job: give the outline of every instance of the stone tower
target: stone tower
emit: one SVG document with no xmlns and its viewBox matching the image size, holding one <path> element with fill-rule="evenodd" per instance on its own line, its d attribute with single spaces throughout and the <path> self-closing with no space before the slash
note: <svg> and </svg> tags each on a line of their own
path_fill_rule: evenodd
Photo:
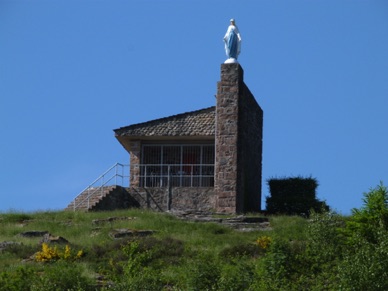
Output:
<svg viewBox="0 0 388 291">
<path fill-rule="evenodd" d="M 263 112 L 243 80 L 243 70 L 238 63 L 221 64 L 221 79 L 217 85 L 217 92 L 215 147 L 215 178 L 216 208 L 217 212 L 238 213 L 261 211 L 262 161 Z"/>
</svg>

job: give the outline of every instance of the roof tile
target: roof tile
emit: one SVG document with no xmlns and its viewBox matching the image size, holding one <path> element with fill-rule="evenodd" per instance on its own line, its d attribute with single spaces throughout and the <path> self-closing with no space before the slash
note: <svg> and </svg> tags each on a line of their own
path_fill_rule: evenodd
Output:
<svg viewBox="0 0 388 291">
<path fill-rule="evenodd" d="M 114 130 L 116 136 L 215 136 L 215 106 L 207 108 L 184 113 L 153 120 L 147 122 L 135 124 L 119 128 Z"/>
</svg>

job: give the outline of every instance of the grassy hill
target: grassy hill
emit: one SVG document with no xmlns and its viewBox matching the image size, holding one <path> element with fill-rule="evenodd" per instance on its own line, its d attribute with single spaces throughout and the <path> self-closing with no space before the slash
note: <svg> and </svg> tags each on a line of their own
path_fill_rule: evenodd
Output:
<svg viewBox="0 0 388 291">
<path fill-rule="evenodd" d="M 91 286 L 93 280 L 98 277 L 108 285 L 112 282 L 118 282 L 125 276 L 131 255 L 135 256 L 135 260 L 141 254 L 145 256 L 139 264 L 161 279 L 165 285 L 178 286 L 183 289 L 187 286 L 191 272 L 196 264 L 206 264 L 213 260 L 230 260 L 241 257 L 249 261 L 262 255 L 262 250 L 257 246 L 256 241 L 259 236 L 273 235 L 277 233 L 282 236 L 290 238 L 294 236 L 301 237 L 301 231 L 306 223 L 304 219 L 297 217 L 271 217 L 271 224 L 275 229 L 267 231 L 239 232 L 230 227 L 214 223 L 184 221 L 168 214 L 134 209 L 106 212 L 48 212 L 26 213 L 8 213 L 0 214 L 0 242 L 11 242 L 18 243 L 9 246 L 0 253 L 0 269 L 3 273 L 16 274 L 19 269 L 27 269 L 44 277 L 48 269 L 55 270 L 58 274 L 63 274 L 62 269 L 72 268 L 76 265 L 78 270 Z M 34 256 L 42 250 L 42 232 L 65 238 L 69 243 L 59 244 L 49 244 L 52 249 L 56 247 L 59 257 L 39 263 Z M 112 237 L 115 231 L 124 229 L 140 230 L 151 230 L 155 232 L 151 235 L 143 237 L 139 235 L 118 239 Z M 69 259 L 63 259 L 64 252 L 67 244 L 73 253 Z M 35 237 L 24 237 L 23 234 L 28 234 L 34 231 L 39 235 Z M 76 259 L 74 257 L 80 250 L 84 254 Z M 129 246 L 136 247 L 130 250 L 124 248 Z M 133 251 L 136 255 L 129 253 Z M 50 278 L 54 280 L 59 278 Z"/>
<path fill-rule="evenodd" d="M 334 213 L 312 214 L 309 219 L 293 216 L 269 216 L 271 228 L 248 232 L 242 232 L 215 222 L 201 222 L 185 221 L 169 214 L 137 210 L 86 213 L 70 212 L 2 213 L 0 217 L 0 290 L 207 290 L 388 290 L 388 284 L 388 226 L 387 190 L 381 185 L 366 195 L 364 207 L 354 212 L 351 217 L 343 217 Z M 133 230 L 132 236 L 117 238 L 113 236 L 128 229 Z M 62 238 L 62 243 L 42 243 L 42 239 L 54 239 L 58 236 Z M 38 237 L 31 237 L 33 231 L 38 232 Z M 143 235 L 142 230 L 154 231 Z M 376 210 L 376 205 L 383 206 Z"/>
</svg>

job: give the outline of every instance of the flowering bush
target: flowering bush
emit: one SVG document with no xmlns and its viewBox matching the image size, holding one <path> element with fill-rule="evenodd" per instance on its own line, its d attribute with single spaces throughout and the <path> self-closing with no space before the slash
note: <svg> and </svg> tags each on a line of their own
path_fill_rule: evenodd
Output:
<svg viewBox="0 0 388 291">
<path fill-rule="evenodd" d="M 256 241 L 256 243 L 260 248 L 265 250 L 266 249 L 270 247 L 268 246 L 270 246 L 272 242 L 272 238 L 268 236 L 263 236 L 259 237 Z"/>
<path fill-rule="evenodd" d="M 60 260 L 60 259 L 65 260 L 72 260 L 72 259 L 76 260 L 82 257 L 83 255 L 83 251 L 79 250 L 76 255 L 72 256 L 72 251 L 69 245 L 66 245 L 64 250 L 63 252 L 58 250 L 57 246 L 53 247 L 50 247 L 47 243 L 43 243 L 42 246 L 42 251 L 36 253 L 35 256 L 35 260 L 38 262 L 48 262 Z"/>
</svg>

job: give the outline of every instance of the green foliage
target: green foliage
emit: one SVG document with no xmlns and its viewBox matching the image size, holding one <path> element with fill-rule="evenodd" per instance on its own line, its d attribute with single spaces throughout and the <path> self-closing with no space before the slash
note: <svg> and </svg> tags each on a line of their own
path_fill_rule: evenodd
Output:
<svg viewBox="0 0 388 291">
<path fill-rule="evenodd" d="M 152 255 L 151 251 L 147 250 L 143 252 L 140 252 L 139 247 L 139 243 L 137 242 L 131 242 L 121 248 L 122 249 L 124 253 L 128 258 L 128 259 L 124 267 L 124 271 L 126 276 L 132 277 L 137 275 L 142 269 L 142 268 L 146 266 L 147 264 L 151 259 Z"/>
<path fill-rule="evenodd" d="M 252 261 L 243 260 L 239 259 L 235 259 L 229 264 L 223 264 L 221 274 L 218 285 L 218 290 L 236 291 L 245 290 L 249 290 L 254 280 L 254 265 Z"/>
<path fill-rule="evenodd" d="M 14 241 L 18 243 L 0 252 L 0 290 L 95 290 L 97 282 L 94 278 L 99 277 L 99 284 L 104 285 L 103 290 L 272 290 L 388 290 L 387 281 L 388 255 L 387 204 L 387 190 L 382 184 L 365 195 L 363 208 L 353 210 L 351 217 L 344 217 L 324 209 L 311 212 L 309 219 L 298 216 L 269 216 L 271 229 L 257 232 L 239 232 L 214 223 L 198 223 L 182 221 L 170 215 L 139 210 L 85 213 L 51 212 L 30 214 L 28 220 L 14 214 L 0 217 L 0 241 Z M 57 247 L 58 259 L 45 264 L 31 260 L 21 263 L 22 259 L 31 258 L 38 250 L 39 238 L 24 238 L 16 235 L 25 230 L 45 230 L 56 235 L 62 235 L 71 242 L 72 248 Z M 135 237 L 117 240 L 109 238 L 109 232 L 117 228 L 147 229 L 157 230 L 151 237 Z M 91 222 L 95 219 L 121 216 L 137 218 L 112 221 L 97 225 Z M 73 260 L 78 249 L 85 250 L 82 260 Z M 49 254 L 52 247 L 40 251 Z"/>
<path fill-rule="evenodd" d="M 344 256 L 344 260 L 339 264 L 339 276 L 342 288 L 346 290 L 388 290 L 388 192 L 386 187 L 381 182 L 380 185 L 364 194 L 364 205 L 359 209 L 353 209 L 351 216 L 344 231 L 348 238 L 347 242 L 348 246 Z"/>
<path fill-rule="evenodd" d="M 221 277 L 221 268 L 219 263 L 212 253 L 203 253 L 198 256 L 195 261 L 191 269 L 190 282 L 190 290 L 196 291 L 209 290 L 219 290 L 218 287 L 219 281 Z"/>
<path fill-rule="evenodd" d="M 327 211 L 320 213 L 312 212 L 306 230 L 305 250 L 302 255 L 300 267 L 301 273 L 299 284 L 316 286 L 317 290 L 330 290 L 337 289 L 338 285 L 338 279 L 335 272 L 333 272 L 337 267 L 338 263 L 342 260 L 344 252 L 346 248 L 345 239 L 341 231 L 345 224 L 344 218 L 336 213 Z"/>
<path fill-rule="evenodd" d="M 344 227 L 345 223 L 344 219 L 339 215 L 333 212 L 324 212 L 320 213 L 312 212 L 306 231 L 306 238 L 307 254 L 311 260 L 313 267 L 320 268 L 325 264 L 332 262 L 339 258 L 345 247 L 344 238 L 341 234 L 341 229 Z"/>
<path fill-rule="evenodd" d="M 376 240 L 375 242 L 371 242 L 362 238 L 347 251 L 342 262 L 338 265 L 338 276 L 343 290 L 362 290 L 379 291 L 388 290 L 388 231 L 380 230 L 373 236 Z"/>
<path fill-rule="evenodd" d="M 271 227 L 274 229 L 269 233 L 265 233 L 273 237 L 277 237 L 281 238 L 285 240 L 306 240 L 306 234 L 305 230 L 308 224 L 308 220 L 300 216 L 287 216 L 284 215 L 280 216 L 271 216 L 270 221 Z"/>
<path fill-rule="evenodd" d="M 0 214 L 0 220 L 4 222 L 15 223 L 22 223 L 31 219 L 32 219 L 32 215 L 24 213 L 9 212 L 11 213 Z"/>
<path fill-rule="evenodd" d="M 30 290 L 30 286 L 31 282 L 34 278 L 35 274 L 32 268 L 18 267 L 16 270 L 12 271 L 4 271 L 0 273 L 0 291 L 22 291 L 26 290 L 26 291 Z"/>
<path fill-rule="evenodd" d="M 291 268 L 294 258 L 289 243 L 285 241 L 281 240 L 274 240 L 271 245 L 266 255 L 257 265 L 254 287 L 258 290 L 286 290 L 288 286 L 287 282 L 291 281 L 290 280 Z"/>
<path fill-rule="evenodd" d="M 360 209 L 352 209 L 352 216 L 348 223 L 348 233 L 351 239 L 356 239 L 357 236 L 364 238 L 369 242 L 373 243 L 377 243 L 377 232 L 380 230 L 388 231 L 388 190 L 381 182 L 380 185 L 375 188 L 370 190 L 370 192 L 364 194 L 363 200 L 364 204 Z"/>
<path fill-rule="evenodd" d="M 313 178 L 293 177 L 292 178 L 276 179 L 270 179 L 267 181 L 271 195 L 272 196 L 266 198 L 266 210 L 271 214 L 300 215 L 308 217 L 311 209 L 312 209 L 318 212 L 324 209 L 328 210 L 328 206 L 323 202 L 316 199 L 316 189 L 318 186 L 317 180 Z"/>
<path fill-rule="evenodd" d="M 163 268 L 167 265 L 172 264 L 179 264 L 182 257 L 185 251 L 184 242 L 180 240 L 171 237 L 167 237 L 159 239 L 152 237 L 146 237 L 138 241 L 140 251 L 152 251 L 152 265 L 156 268 Z"/>
<path fill-rule="evenodd" d="M 315 191 L 318 186 L 317 180 L 313 178 L 293 177 L 295 178 L 274 179 L 270 179 L 267 181 L 271 195 L 266 200 L 267 207 L 266 208 L 269 213 L 274 214 L 300 215 L 308 217 L 311 209 L 312 209 L 318 212 L 324 209 L 328 210 L 328 207 L 325 202 L 320 201 L 316 199 Z"/>
<path fill-rule="evenodd" d="M 47 265 L 42 269 L 38 269 L 31 267 L 19 267 L 14 270 L 4 271 L 0 274 L 0 291 L 60 291 L 64 290 L 73 291 L 81 291 L 94 290 L 93 285 L 93 281 L 89 278 L 83 275 L 83 269 L 78 265 L 59 263 L 60 264 Z"/>
<path fill-rule="evenodd" d="M 37 251 L 38 251 L 38 246 L 35 246 L 23 244 L 14 244 L 6 249 L 4 252 L 7 252 L 18 258 L 27 258 Z"/>
<path fill-rule="evenodd" d="M 160 273 L 154 269 L 148 266 L 148 265 L 152 259 L 152 251 L 149 250 L 141 251 L 137 242 L 131 242 L 124 246 L 122 250 L 128 259 L 123 266 L 124 273 L 121 281 L 117 288 L 119 290 L 137 290 L 162 290 L 163 284 L 160 277 Z"/>
<path fill-rule="evenodd" d="M 252 243 L 241 243 L 234 246 L 227 247 L 220 252 L 220 257 L 224 259 L 225 260 L 234 260 L 234 259 L 243 257 L 250 258 L 256 258 L 263 255 L 264 254 L 264 250 L 258 247 L 256 244 Z"/>
<path fill-rule="evenodd" d="M 61 262 L 56 264 L 46 265 L 45 266 L 42 274 L 35 279 L 31 285 L 31 291 L 59 291 L 63 290 L 72 291 L 81 291 L 94 290 L 93 285 L 94 282 L 89 278 L 83 275 L 83 271 L 82 266 L 71 263 Z"/>
<path fill-rule="evenodd" d="M 303 231 L 305 235 L 294 235 L 294 238 L 287 236 L 276 236 L 273 240 L 263 259 L 257 265 L 255 283 L 254 282 L 255 290 L 335 290 L 338 285 L 335 270 L 344 248 L 344 239 L 338 229 L 344 226 L 342 217 L 334 213 L 328 212 L 318 213 L 312 212 L 311 216 Z"/>
</svg>

